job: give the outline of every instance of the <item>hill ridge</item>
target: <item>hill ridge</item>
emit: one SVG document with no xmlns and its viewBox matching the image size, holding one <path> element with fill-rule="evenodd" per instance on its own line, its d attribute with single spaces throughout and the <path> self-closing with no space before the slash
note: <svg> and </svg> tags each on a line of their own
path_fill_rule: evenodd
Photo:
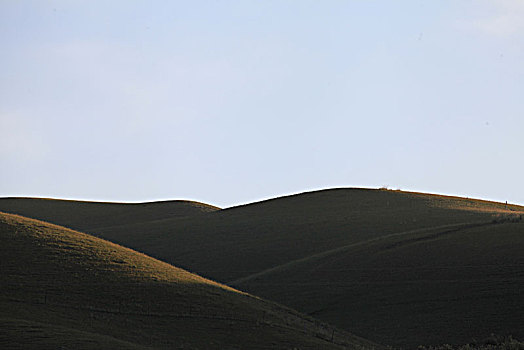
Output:
<svg viewBox="0 0 524 350">
<path fill-rule="evenodd" d="M 82 203 L 103 204 L 126 205 L 136 205 L 151 204 L 174 203 L 180 203 L 195 204 L 218 209 L 220 210 L 221 208 L 217 206 L 203 202 L 187 199 L 167 199 L 163 200 L 143 201 L 132 201 L 128 202 L 124 201 L 123 202 L 115 201 L 102 201 L 94 200 L 72 199 L 61 198 L 51 197 L 41 197 L 19 196 L 8 196 L 4 197 L 0 197 L 0 200 L 13 200 L 17 199 L 28 200 L 45 200 L 50 201 L 71 202 Z"/>
<path fill-rule="evenodd" d="M 365 191 L 374 192 L 378 191 L 399 193 L 411 195 L 418 195 L 430 197 L 449 199 L 469 201 L 487 205 L 504 205 L 508 207 L 508 210 L 517 209 L 524 212 L 524 205 L 512 203 L 507 203 L 499 202 L 495 200 L 491 200 L 479 198 L 466 197 L 451 195 L 446 195 L 435 193 L 414 191 L 400 190 L 384 188 L 349 187 L 335 187 L 329 188 L 317 189 L 288 194 L 260 200 L 255 200 L 257 201 L 232 206 L 221 209 L 227 211 L 239 208 L 276 201 L 278 200 L 310 195 L 341 191 Z"/>
<path fill-rule="evenodd" d="M 90 233 L 104 227 L 115 226 L 132 223 L 146 222 L 169 218 L 203 215 L 207 213 L 222 210 L 219 208 L 208 204 L 186 200 L 174 200 L 138 203 L 99 202 L 25 197 L 9 197 L 0 199 L 0 211 L 7 212 L 58 224 L 62 226 Z"/>
</svg>

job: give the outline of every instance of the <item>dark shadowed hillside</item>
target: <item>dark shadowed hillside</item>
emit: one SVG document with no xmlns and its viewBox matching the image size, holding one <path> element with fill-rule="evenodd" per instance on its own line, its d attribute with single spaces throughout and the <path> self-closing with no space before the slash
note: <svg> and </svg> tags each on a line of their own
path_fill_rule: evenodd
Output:
<svg viewBox="0 0 524 350">
<path fill-rule="evenodd" d="M 231 349 L 251 348 L 256 349 L 280 348 L 329 349 L 353 348 L 372 344 L 291 310 L 213 282 L 131 250 L 85 234 L 42 222 L 13 215 L 0 213 L 0 277 L 0 347 L 8 349 L 31 349 L 64 348 L 97 349 L 103 348 L 130 349 L 156 348 Z"/>
<path fill-rule="evenodd" d="M 491 221 L 495 215 L 520 211 L 522 207 L 462 198 L 394 191 L 359 189 L 334 189 L 300 194 L 217 211 L 212 207 L 188 202 L 166 202 L 139 204 L 116 204 L 30 199 L 0 199 L 0 210 L 36 218 L 85 231 L 124 245 L 222 282 L 232 281 L 290 261 L 303 258 L 328 250 L 394 233 L 452 224 Z M 210 212 L 201 214 L 201 207 Z M 108 210 L 118 210 L 117 216 Z"/>
<path fill-rule="evenodd" d="M 197 202 L 180 200 L 144 203 L 126 203 L 92 202 L 43 198 L 13 198 L 0 198 L 0 211 L 16 214 L 35 219 L 42 220 L 84 232 L 99 229 L 104 227 L 147 222 L 158 220 L 188 216 L 194 216 L 215 211 L 221 209 L 211 205 Z"/>
<path fill-rule="evenodd" d="M 452 224 L 491 221 L 494 215 L 521 210 L 521 207 L 461 198 L 393 191 L 354 189 L 336 189 L 301 194 L 208 213 L 197 216 L 178 217 L 152 221 L 136 222 L 125 225 L 113 226 L 108 219 L 106 225 L 111 227 L 81 228 L 91 233 L 138 250 L 166 261 L 222 282 L 232 281 L 282 264 L 343 246 L 395 233 Z M 11 211 L 7 206 L 1 206 L 0 210 Z M 70 226 L 79 226 L 71 221 Z M 52 222 L 52 218 L 41 217 Z"/>
<path fill-rule="evenodd" d="M 219 208 L 206 204 L 197 202 L 180 200 L 142 203 L 123 203 L 95 202 L 39 198 L 0 198 L 0 211 L 12 213 L 58 224 L 65 227 L 79 230 L 84 232 L 104 227 L 147 222 L 163 219 L 197 215 L 218 210 Z"/>
<path fill-rule="evenodd" d="M 314 316 L 383 343 L 412 348 L 422 344 L 465 343 L 487 336 L 492 333 L 524 338 L 524 222 L 495 223 L 456 225 L 387 236 L 367 242 L 350 245 L 281 266 L 236 282 L 235 286 L 293 307 Z"/>
<path fill-rule="evenodd" d="M 333 189 L 306 193 L 206 213 L 149 220 L 145 214 L 142 219 L 113 225 L 109 216 L 104 227 L 86 228 L 90 233 L 120 243 L 205 276 L 242 288 L 288 305 L 366 337 L 388 344 L 407 346 L 422 344 L 465 343 L 472 337 L 503 330 L 519 335 L 514 325 L 521 321 L 522 302 L 515 296 L 522 291 L 522 235 L 524 207 L 464 198 L 386 190 L 350 189 Z M 86 224 L 80 211 L 71 226 Z M 0 200 L 0 210 L 15 212 L 7 202 Z M 55 214 L 42 218 L 50 221 L 59 217 Z"/>
</svg>

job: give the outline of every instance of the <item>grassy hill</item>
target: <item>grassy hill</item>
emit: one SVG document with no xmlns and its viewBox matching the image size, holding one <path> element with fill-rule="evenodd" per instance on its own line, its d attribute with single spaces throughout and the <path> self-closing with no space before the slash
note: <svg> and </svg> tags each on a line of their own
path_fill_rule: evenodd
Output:
<svg viewBox="0 0 524 350">
<path fill-rule="evenodd" d="M 113 348 L 118 349 L 173 348 L 210 349 L 274 348 L 333 349 L 369 347 L 375 345 L 353 336 L 289 309 L 203 278 L 131 250 L 95 237 L 43 222 L 0 212 L 0 347 L 12 349 L 74 348 L 85 349 Z"/>
<path fill-rule="evenodd" d="M 73 207 L 75 215 L 67 215 L 70 209 L 59 207 L 65 204 L 60 201 L 49 201 L 37 208 L 30 200 L 16 207 L 6 200 L 0 200 L 0 210 L 32 217 L 78 229 L 121 244 L 218 281 L 229 282 L 289 262 L 343 246 L 395 233 L 453 224 L 491 221 L 494 216 L 523 211 L 522 207 L 462 198 L 395 191 L 356 189 L 333 189 L 284 197 L 243 206 L 209 212 L 195 216 L 181 216 L 159 219 L 160 214 L 151 218 L 151 212 L 140 212 L 141 205 L 117 205 L 124 210 L 137 210 L 131 214 L 122 214 L 124 218 L 133 217 L 128 224 L 121 224 L 126 220 L 116 220 L 113 215 L 104 214 L 104 204 L 90 203 L 92 207 L 99 206 L 104 225 L 93 225 L 89 213 L 84 214 L 79 202 L 68 203 Z M 166 206 L 165 202 L 157 204 L 159 208 Z"/>
<path fill-rule="evenodd" d="M 193 216 L 218 210 L 219 208 L 207 204 L 191 201 L 179 200 L 143 203 L 125 203 L 95 202 L 39 198 L 23 198 L 11 197 L 9 198 L 0 198 L 0 211 L 8 212 L 57 224 L 84 232 L 94 230 L 98 228 L 126 224 L 143 223 L 163 219 L 189 216 Z"/>
<path fill-rule="evenodd" d="M 245 278 L 233 284 L 237 287 L 277 301 L 344 328 L 351 329 L 357 334 L 387 344 L 412 348 L 422 344 L 465 343 L 487 336 L 491 333 L 524 337 L 524 222 L 500 222 L 480 224 L 462 224 L 390 235 L 369 241 L 350 245 L 303 259 Z"/>
<path fill-rule="evenodd" d="M 105 224 L 88 231 L 106 239 L 123 244 L 199 274 L 242 288 L 293 307 L 363 336 L 389 344 L 406 346 L 467 342 L 473 337 L 483 337 L 492 332 L 503 331 L 522 337 L 514 326 L 520 318 L 523 302 L 515 298 L 522 273 L 522 261 L 515 249 L 522 247 L 522 224 L 501 221 L 519 219 L 524 213 L 524 207 L 464 198 L 386 190 L 354 189 L 333 189 L 306 193 L 190 216 L 190 215 L 112 225 L 110 217 Z M 53 221 L 58 215 L 45 217 L 29 210 L 27 215 Z M 0 210 L 16 212 L 8 203 L 0 199 Z M 78 222 L 69 221 L 70 225 L 86 225 L 79 210 Z M 426 260 L 413 257 L 423 253 Z M 384 250 L 382 244 L 389 244 L 390 248 Z M 501 246 L 495 244 L 500 235 Z"/>
</svg>

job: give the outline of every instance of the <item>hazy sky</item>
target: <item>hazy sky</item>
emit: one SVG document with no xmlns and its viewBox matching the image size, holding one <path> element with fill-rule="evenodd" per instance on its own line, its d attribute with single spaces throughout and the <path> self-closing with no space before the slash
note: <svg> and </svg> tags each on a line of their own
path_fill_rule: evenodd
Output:
<svg viewBox="0 0 524 350">
<path fill-rule="evenodd" d="M 524 204 L 524 1 L 341 1 L 266 1 L 20 1 L 0 0 L 0 196 L 32 196 L 121 201 L 140 201 L 166 199 L 195 199 L 224 207 L 285 194 L 330 187 L 380 187 L 469 196 Z"/>
</svg>

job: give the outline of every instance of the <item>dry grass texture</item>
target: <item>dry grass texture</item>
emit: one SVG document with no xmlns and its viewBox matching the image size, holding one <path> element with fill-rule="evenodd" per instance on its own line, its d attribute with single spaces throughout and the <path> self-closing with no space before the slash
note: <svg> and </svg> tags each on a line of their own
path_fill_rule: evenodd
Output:
<svg viewBox="0 0 524 350">
<path fill-rule="evenodd" d="M 2 327 L 0 345 L 4 348 L 36 349 L 62 346 L 80 348 L 177 348 L 182 347 L 206 349 L 241 348 L 292 348 L 295 344 L 301 348 L 336 348 L 367 346 L 372 344 L 336 329 L 334 340 L 330 338 L 333 328 L 291 310 L 208 280 L 131 250 L 95 237 L 39 221 L 4 213 L 0 214 L 1 260 L 0 306 Z"/>
</svg>

